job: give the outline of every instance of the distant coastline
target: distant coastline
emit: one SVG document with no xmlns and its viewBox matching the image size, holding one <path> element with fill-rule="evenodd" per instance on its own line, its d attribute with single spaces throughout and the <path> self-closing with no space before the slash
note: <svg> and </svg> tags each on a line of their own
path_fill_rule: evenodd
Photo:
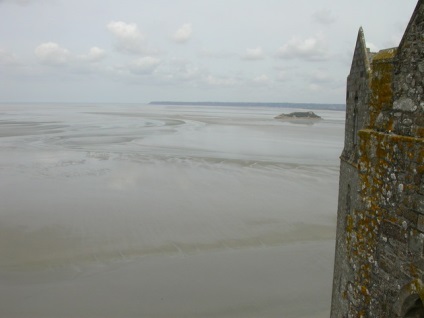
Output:
<svg viewBox="0 0 424 318">
<path fill-rule="evenodd" d="M 310 103 L 271 103 L 261 102 L 257 103 L 253 102 L 189 102 L 167 101 L 153 101 L 148 104 L 151 105 L 188 106 L 223 106 L 246 107 L 266 107 L 289 108 L 296 108 L 311 109 L 330 110 L 334 110 L 345 111 L 345 104 L 332 104 Z"/>
</svg>

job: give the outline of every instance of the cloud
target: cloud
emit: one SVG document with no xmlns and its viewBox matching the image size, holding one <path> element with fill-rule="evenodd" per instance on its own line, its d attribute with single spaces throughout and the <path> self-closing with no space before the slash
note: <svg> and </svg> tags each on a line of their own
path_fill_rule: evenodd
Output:
<svg viewBox="0 0 424 318">
<path fill-rule="evenodd" d="M 263 74 L 262 75 L 255 77 L 253 80 L 254 83 L 264 85 L 264 84 L 268 84 L 270 81 L 269 77 L 267 75 Z"/>
<path fill-rule="evenodd" d="M 232 53 L 223 51 L 214 51 L 204 48 L 202 48 L 198 54 L 199 57 L 205 58 L 224 59 L 230 58 L 237 57 L 237 54 Z"/>
<path fill-rule="evenodd" d="M 48 43 L 43 43 L 36 47 L 34 52 L 40 63 L 45 65 L 54 66 L 67 66 L 71 65 L 75 66 L 79 65 L 79 66 L 83 65 L 87 63 L 95 63 L 101 61 L 106 55 L 105 51 L 95 46 L 90 49 L 87 54 L 77 55 L 71 52 L 67 49 L 54 42 L 46 42 Z"/>
<path fill-rule="evenodd" d="M 4 65 L 8 66 L 17 65 L 18 63 L 17 57 L 14 54 L 3 49 L 0 49 L 0 65 Z"/>
<path fill-rule="evenodd" d="M 0 4 L 3 3 L 9 3 L 14 4 L 21 5 L 23 6 L 28 5 L 32 2 L 35 2 L 35 0 L 0 0 Z"/>
<path fill-rule="evenodd" d="M 175 33 L 173 38 L 176 43 L 184 43 L 188 41 L 191 37 L 192 32 L 192 28 L 191 24 L 187 23 L 186 23 L 178 29 Z"/>
<path fill-rule="evenodd" d="M 211 86 L 233 86 L 237 84 L 238 83 L 235 79 L 227 77 L 218 77 L 211 75 L 209 75 L 205 77 L 204 82 L 207 84 Z"/>
<path fill-rule="evenodd" d="M 196 85 L 196 83 L 202 82 L 202 80 L 210 74 L 206 69 L 194 64 L 191 60 L 187 60 L 179 58 L 172 58 L 161 62 L 160 67 L 154 70 L 154 74 L 156 79 L 163 84 L 169 84 L 176 85 L 185 84 Z"/>
<path fill-rule="evenodd" d="M 157 67 L 160 63 L 160 59 L 154 57 L 148 56 L 137 59 L 129 66 L 130 71 L 135 74 L 151 74 Z"/>
<path fill-rule="evenodd" d="M 303 78 L 305 82 L 309 82 L 307 86 L 310 91 L 316 92 L 325 90 L 330 91 L 337 89 L 342 85 L 344 88 L 344 79 L 342 80 L 339 78 L 332 76 L 327 70 L 323 69 L 318 69 L 310 73 L 303 74 Z"/>
<path fill-rule="evenodd" d="M 318 34 L 316 36 L 303 39 L 298 37 L 294 37 L 286 44 L 279 48 L 277 55 L 279 58 L 288 59 L 292 59 L 297 58 L 310 61 L 325 60 L 329 58 L 327 44 L 325 40 L 322 35 Z"/>
<path fill-rule="evenodd" d="M 197 80 L 201 78 L 205 75 L 205 70 L 203 70 L 197 66 L 188 64 L 185 65 L 180 67 L 174 75 L 180 80 L 187 81 L 193 81 Z"/>
<path fill-rule="evenodd" d="M 39 59 L 40 63 L 48 65 L 63 65 L 69 62 L 71 58 L 71 53 L 66 49 L 61 47 L 56 43 L 52 42 L 48 42 L 39 45 L 35 50 L 35 56 Z"/>
<path fill-rule="evenodd" d="M 407 25 L 408 21 L 406 20 L 401 22 L 400 21 L 394 22 L 390 29 L 390 32 L 388 32 L 387 37 L 389 37 L 383 43 L 380 47 L 387 48 L 398 47 L 403 36 L 405 31 L 405 26 Z"/>
<path fill-rule="evenodd" d="M 309 78 L 311 82 L 316 83 L 324 83 L 333 82 L 334 78 L 330 77 L 328 73 L 322 70 L 316 70 L 312 75 L 308 75 L 307 78 Z"/>
<path fill-rule="evenodd" d="M 378 47 L 374 44 L 370 42 L 366 42 L 366 47 L 369 48 L 371 52 L 377 52 L 379 51 Z"/>
<path fill-rule="evenodd" d="M 313 21 L 320 24 L 325 25 L 329 25 L 335 22 L 337 20 L 336 19 L 332 13 L 331 10 L 327 9 L 321 9 L 323 10 L 316 11 L 312 16 Z"/>
<path fill-rule="evenodd" d="M 106 54 L 104 50 L 97 47 L 93 47 L 89 50 L 88 54 L 82 55 L 79 57 L 83 60 L 90 62 L 98 62 L 105 58 Z"/>
<path fill-rule="evenodd" d="M 317 92 L 322 91 L 324 87 L 318 84 L 314 83 L 310 83 L 308 86 L 308 89 L 313 92 Z"/>
<path fill-rule="evenodd" d="M 289 78 L 288 73 L 286 72 L 287 71 L 282 70 L 278 71 L 278 72 L 276 76 L 276 81 L 280 82 L 284 82 L 288 80 Z"/>
<path fill-rule="evenodd" d="M 136 24 L 132 23 L 129 24 L 121 21 L 112 21 L 107 25 L 107 29 L 112 33 L 117 41 L 115 46 L 117 50 L 128 53 L 136 54 L 145 53 L 146 49 L 144 41 L 145 39 L 144 35 L 140 32 Z"/>
<path fill-rule="evenodd" d="M 246 49 L 246 51 L 243 57 L 243 59 L 248 60 L 260 60 L 265 58 L 265 55 L 261 47 L 251 49 L 251 48 Z"/>
<path fill-rule="evenodd" d="M 391 35 L 390 39 L 384 42 L 383 45 L 385 48 L 398 47 L 402 38 L 402 34 L 397 34 L 395 35 Z"/>
</svg>

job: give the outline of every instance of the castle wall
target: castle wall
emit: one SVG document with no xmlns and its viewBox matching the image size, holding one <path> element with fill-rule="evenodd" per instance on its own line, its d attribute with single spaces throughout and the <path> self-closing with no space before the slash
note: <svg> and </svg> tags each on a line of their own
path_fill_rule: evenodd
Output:
<svg viewBox="0 0 424 318">
<path fill-rule="evenodd" d="M 367 55 L 371 60 L 368 76 L 360 76 L 366 62 L 363 58 L 363 34 L 359 34 L 348 82 L 345 148 L 341 157 L 336 253 L 331 317 L 424 317 L 424 311 L 424 103 L 424 0 L 419 0 L 399 48 L 383 50 L 375 55 Z"/>
<path fill-rule="evenodd" d="M 347 218 L 346 231 L 347 242 L 346 247 L 351 266 L 354 270 L 352 301 L 348 312 L 355 317 L 396 317 L 400 315 L 402 303 L 397 303 L 402 289 L 410 287 L 410 294 L 420 294 L 424 292 L 420 282 L 424 273 L 423 245 L 424 241 L 423 227 L 418 225 L 419 211 L 424 212 L 424 197 L 420 194 L 421 184 L 419 173 L 424 167 L 424 151 L 422 140 L 396 135 L 382 133 L 367 129 L 360 132 L 361 148 L 359 183 L 360 199 L 356 212 Z"/>
<path fill-rule="evenodd" d="M 354 272 L 349 260 L 348 252 L 346 253 L 348 240 L 347 235 L 350 235 L 344 230 L 346 229 L 348 216 L 354 213 L 354 207 L 357 203 L 358 198 L 356 188 L 359 181 L 357 167 L 342 159 L 340 169 L 339 192 L 337 226 L 335 258 L 335 265 L 333 283 L 332 308 L 332 317 L 343 317 L 343 313 L 349 312 L 349 299 L 352 297 L 349 294 L 349 285 L 353 282 Z"/>
<path fill-rule="evenodd" d="M 346 110 L 345 143 L 341 158 L 339 186 L 338 209 L 338 220 L 336 238 L 336 245 L 332 303 L 332 317 L 342 317 L 344 313 L 348 312 L 350 302 L 353 301 L 352 294 L 352 282 L 354 282 L 354 271 L 350 263 L 350 257 L 346 250 L 348 249 L 349 235 L 345 230 L 348 225 L 347 222 L 349 218 L 354 212 L 359 200 L 358 191 L 359 176 L 358 169 L 359 130 L 366 126 L 369 121 L 368 107 L 370 96 L 370 69 L 368 52 L 366 46 L 362 28 L 361 28 L 358 33 L 350 74 L 347 79 Z"/>
<path fill-rule="evenodd" d="M 394 60 L 398 48 L 392 48 L 390 49 L 382 50 L 374 56 L 372 63 L 371 88 L 372 93 L 371 95 L 369 107 L 370 119 L 368 127 L 379 131 L 391 133 L 393 130 L 393 91 L 392 86 L 393 82 Z"/>
<path fill-rule="evenodd" d="M 369 59 L 362 28 L 361 28 L 358 33 L 350 74 L 347 79 L 346 98 L 346 115 L 345 138 L 344 149 L 342 155 L 345 159 L 351 162 L 356 162 L 357 158 L 355 158 L 356 150 L 358 143 L 358 137 L 357 132 L 368 123 L 368 106 L 370 97 L 369 80 L 370 70 Z"/>
<path fill-rule="evenodd" d="M 424 137 L 424 89 L 423 85 L 424 75 L 424 61 L 423 57 L 424 47 L 424 6 L 420 0 L 410 22 L 403 38 L 399 46 L 399 52 L 396 59 L 396 64 L 394 84 L 393 88 L 395 100 L 393 105 L 394 113 L 394 132 L 401 135 L 421 137 Z"/>
</svg>

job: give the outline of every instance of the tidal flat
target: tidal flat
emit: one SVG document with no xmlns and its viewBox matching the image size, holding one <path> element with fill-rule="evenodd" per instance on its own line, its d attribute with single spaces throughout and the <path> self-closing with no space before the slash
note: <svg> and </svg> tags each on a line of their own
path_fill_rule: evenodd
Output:
<svg viewBox="0 0 424 318">
<path fill-rule="evenodd" d="M 6 317 L 64 317 L 328 317 L 330 308 L 338 188 L 339 158 L 343 145 L 345 112 L 313 110 L 324 119 L 310 124 L 277 121 L 273 118 L 282 112 L 281 108 L 255 107 L 173 106 L 118 104 L 0 104 L 0 313 Z"/>
</svg>

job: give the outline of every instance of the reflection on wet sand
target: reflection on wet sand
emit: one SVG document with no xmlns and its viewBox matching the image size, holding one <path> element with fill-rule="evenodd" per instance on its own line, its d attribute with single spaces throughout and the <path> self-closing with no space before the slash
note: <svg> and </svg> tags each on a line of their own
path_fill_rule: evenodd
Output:
<svg viewBox="0 0 424 318">
<path fill-rule="evenodd" d="M 2 253 L 0 268 L 12 270 L 30 270 L 50 268 L 82 263 L 86 265 L 99 262 L 106 262 L 130 259 L 151 255 L 172 255 L 178 253 L 189 254 L 232 249 L 278 246 L 297 242 L 330 240 L 334 238 L 334 228 L 328 225 L 306 224 L 291 224 L 287 231 L 277 232 L 266 232 L 253 237 L 235 238 L 205 242 L 164 242 L 160 245 L 143 246 L 143 244 L 125 244 L 120 240 L 112 241 L 81 237 L 81 233 L 73 233 L 64 226 L 47 226 L 37 229 L 30 229 L 20 226 L 10 226 L 0 227 L 0 249 Z M 263 225 L 262 221 L 250 222 L 253 225 Z"/>
</svg>

